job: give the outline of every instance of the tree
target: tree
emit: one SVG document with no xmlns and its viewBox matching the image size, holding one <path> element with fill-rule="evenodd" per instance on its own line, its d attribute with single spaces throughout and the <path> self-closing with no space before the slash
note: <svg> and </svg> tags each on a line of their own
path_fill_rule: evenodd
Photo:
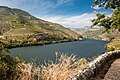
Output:
<svg viewBox="0 0 120 80">
<path fill-rule="evenodd" d="M 97 6 L 101 7 L 104 7 L 105 9 L 109 8 L 112 9 L 116 9 L 120 10 L 120 0 L 94 0 L 93 6 L 99 5 Z"/>
<path fill-rule="evenodd" d="M 98 26 L 102 26 L 107 30 L 111 28 L 111 24 L 112 22 L 110 17 L 106 17 L 105 15 L 106 14 L 96 13 L 97 18 L 92 20 L 93 24 L 92 26 L 96 26 L 96 25 Z"/>
<path fill-rule="evenodd" d="M 103 26 L 106 30 L 111 29 L 113 30 L 116 29 L 119 31 L 120 31 L 120 0 L 94 0 L 93 6 L 94 6 L 104 7 L 106 9 L 111 8 L 109 9 L 113 10 L 113 12 L 111 16 L 109 17 L 104 14 L 98 13 L 96 13 L 97 18 L 92 20 L 93 24 L 92 26 Z"/>
<path fill-rule="evenodd" d="M 111 17 L 113 22 L 111 24 L 114 29 L 118 29 L 120 32 L 120 10 L 115 10 Z"/>
</svg>

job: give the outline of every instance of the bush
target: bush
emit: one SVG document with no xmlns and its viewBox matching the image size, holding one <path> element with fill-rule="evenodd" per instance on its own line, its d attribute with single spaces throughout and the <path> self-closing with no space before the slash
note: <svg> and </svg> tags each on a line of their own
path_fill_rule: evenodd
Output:
<svg viewBox="0 0 120 80">
<path fill-rule="evenodd" d="M 15 71 L 16 64 L 15 60 L 11 57 L 7 51 L 8 50 L 1 49 L 0 52 L 1 52 L 0 55 L 0 80 L 12 80 L 12 79 L 15 74 L 16 70 Z"/>
<path fill-rule="evenodd" d="M 114 40 L 112 41 L 106 45 L 107 50 L 109 51 L 120 50 L 120 40 Z"/>
</svg>

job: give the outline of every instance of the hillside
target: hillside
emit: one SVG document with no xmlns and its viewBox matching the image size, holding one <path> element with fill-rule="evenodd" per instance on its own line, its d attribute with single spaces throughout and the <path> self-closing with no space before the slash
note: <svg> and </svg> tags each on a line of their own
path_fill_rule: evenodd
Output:
<svg viewBox="0 0 120 80">
<path fill-rule="evenodd" d="M 18 9 L 13 9 L 8 7 L 2 6 L 0 6 L 0 41 L 4 42 L 5 44 L 16 43 L 46 43 L 62 41 L 76 40 L 80 38 L 81 40 L 82 36 L 71 30 L 60 25 L 59 24 L 46 21 L 39 19 L 22 10 Z"/>
<path fill-rule="evenodd" d="M 88 38 L 101 39 L 99 40 L 103 39 L 99 36 L 102 35 L 105 29 L 103 28 L 96 28 L 86 27 L 84 28 L 74 28 L 70 29 L 78 33 L 79 34 L 81 34 L 84 38 Z"/>
</svg>

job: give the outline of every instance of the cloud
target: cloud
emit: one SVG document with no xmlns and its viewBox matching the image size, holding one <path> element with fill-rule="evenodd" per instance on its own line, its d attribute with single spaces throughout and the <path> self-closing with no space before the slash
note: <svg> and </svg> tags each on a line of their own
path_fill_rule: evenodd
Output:
<svg viewBox="0 0 120 80">
<path fill-rule="evenodd" d="M 40 18 L 51 22 L 58 23 L 64 26 L 65 27 L 78 28 L 92 25 L 91 21 L 90 20 L 95 18 L 96 17 L 94 13 L 84 13 L 84 14 L 73 16 L 67 16 L 69 17 L 63 16 L 55 16 L 47 17 L 49 16 L 40 17 Z"/>
<path fill-rule="evenodd" d="M 62 10 L 60 9 L 64 7 L 67 8 L 70 6 L 74 6 L 74 0 L 0 0 L 0 6 L 7 6 L 13 8 L 18 8 L 28 12 L 32 15 L 37 16 L 37 15 L 41 16 L 51 14 L 55 15 L 56 13 L 56 15 L 60 13 L 58 12 L 62 12 L 62 11 L 63 10 L 66 10 L 64 9 L 62 9 Z M 63 14 L 65 12 L 63 11 Z"/>
<path fill-rule="evenodd" d="M 11 0 L 0 0 L 0 5 L 3 6 L 12 6 L 19 3 L 21 1 Z"/>
<path fill-rule="evenodd" d="M 99 10 L 100 8 L 97 4 L 96 6 L 92 6 L 93 9 Z"/>
<path fill-rule="evenodd" d="M 53 6 L 54 8 L 54 3 L 52 1 L 46 0 L 47 1 L 43 0 L 0 0 L 0 5 L 3 6 L 7 6 L 13 8 L 19 8 L 28 12 L 32 14 L 33 15 L 41 14 L 41 15 L 49 13 L 49 8 L 50 10 Z"/>
<path fill-rule="evenodd" d="M 57 3 L 57 5 L 64 5 L 68 6 L 73 5 L 73 0 L 58 0 Z"/>
</svg>

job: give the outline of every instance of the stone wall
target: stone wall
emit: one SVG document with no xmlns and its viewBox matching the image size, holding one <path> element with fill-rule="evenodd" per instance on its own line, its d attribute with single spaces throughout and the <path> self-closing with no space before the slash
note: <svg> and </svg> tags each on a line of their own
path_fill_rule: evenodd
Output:
<svg viewBox="0 0 120 80">
<path fill-rule="evenodd" d="M 88 64 L 86 68 L 84 68 L 81 70 L 79 70 L 79 71 L 68 78 L 64 80 L 90 80 L 90 78 L 95 76 L 104 66 L 104 65 L 110 61 L 110 60 L 120 58 L 120 50 L 116 50 L 116 51 L 107 52 L 101 55 L 93 61 Z"/>
</svg>

